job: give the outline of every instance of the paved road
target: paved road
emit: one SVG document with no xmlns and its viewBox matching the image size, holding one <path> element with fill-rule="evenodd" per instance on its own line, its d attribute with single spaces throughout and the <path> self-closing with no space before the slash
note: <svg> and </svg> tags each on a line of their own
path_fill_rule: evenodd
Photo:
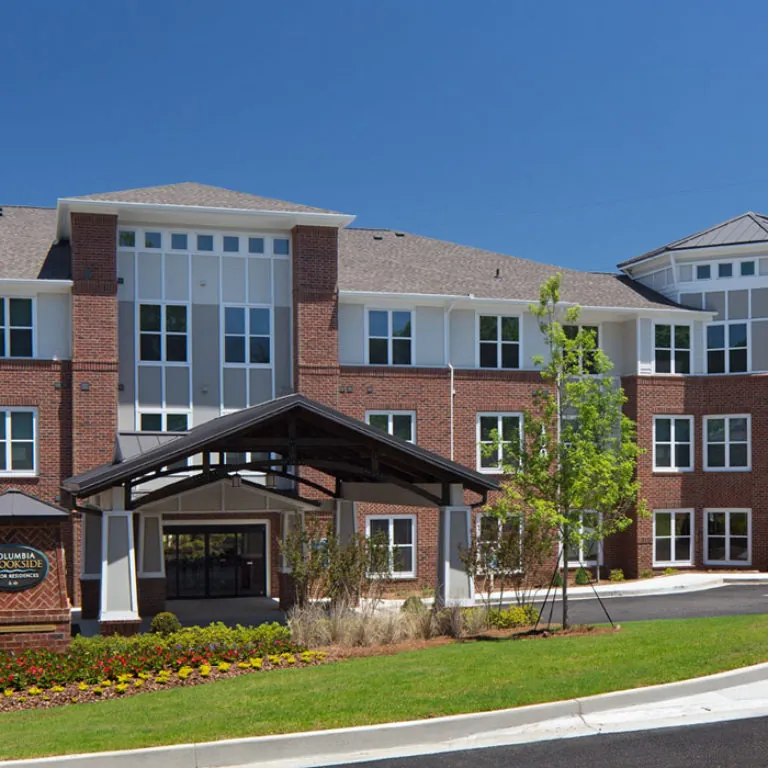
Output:
<svg viewBox="0 0 768 768">
<path fill-rule="evenodd" d="M 642 620 L 723 616 L 768 613 L 768 585 L 732 585 L 703 591 L 659 596 L 618 597 L 602 600 L 615 623 Z M 593 599 L 569 600 L 569 612 L 572 623 L 601 623 L 607 620 L 597 600 Z M 556 602 L 552 620 L 558 622 L 561 616 L 561 604 Z M 549 605 L 545 612 L 545 618 L 549 616 Z M 766 755 L 766 766 L 768 766 L 768 755 Z"/>
<path fill-rule="evenodd" d="M 550 741 L 518 746 L 500 747 L 354 764 L 362 768 L 482 768 L 522 768 L 560 765 L 569 768 L 737 768 L 765 768 L 768 763 L 768 717 L 738 721 L 619 734 L 611 734 Z"/>
</svg>

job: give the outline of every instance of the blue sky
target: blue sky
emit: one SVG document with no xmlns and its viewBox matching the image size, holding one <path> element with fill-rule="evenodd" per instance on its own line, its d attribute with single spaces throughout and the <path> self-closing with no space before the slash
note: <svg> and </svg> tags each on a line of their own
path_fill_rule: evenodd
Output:
<svg viewBox="0 0 768 768">
<path fill-rule="evenodd" d="M 172 1 L 114 2 L 27 0 L 3 3 L 0 33 L 0 204 L 54 205 L 57 197 L 191 180 L 358 214 L 356 225 L 395 228 L 565 266 L 609 270 L 619 261 L 750 209 L 768 212 L 768 104 L 763 86 L 768 65 L 768 3 L 736 1 L 550 2 L 411 0 Z"/>
</svg>

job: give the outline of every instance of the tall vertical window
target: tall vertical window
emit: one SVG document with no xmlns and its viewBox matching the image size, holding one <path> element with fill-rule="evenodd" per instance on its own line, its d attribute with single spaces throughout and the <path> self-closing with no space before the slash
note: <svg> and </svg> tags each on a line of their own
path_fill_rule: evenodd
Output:
<svg viewBox="0 0 768 768">
<path fill-rule="evenodd" d="M 691 354 L 691 328 L 687 325 L 656 324 L 654 332 L 655 340 L 654 356 L 655 372 L 659 373 L 690 374 Z"/>
<path fill-rule="evenodd" d="M 522 438 L 522 413 L 480 413 L 477 417 L 477 467 L 482 471 L 499 471 L 503 466 L 513 460 L 513 448 L 520 445 Z"/>
<path fill-rule="evenodd" d="M 224 307 L 224 354 L 226 363 L 265 365 L 271 362 L 270 309 L 264 308 Z"/>
<path fill-rule="evenodd" d="M 141 304 L 139 312 L 140 361 L 186 362 L 188 345 L 187 326 L 187 307 L 182 305 Z"/>
<path fill-rule="evenodd" d="M 751 466 L 751 419 L 749 415 L 735 415 L 731 416 L 704 416 L 705 453 L 704 460 L 704 467 L 708 470 L 727 470 L 742 471 L 749 470 Z"/>
<path fill-rule="evenodd" d="M 33 357 L 33 304 L 32 299 L 24 298 L 0 298 L 0 357 Z"/>
<path fill-rule="evenodd" d="M 415 413 L 402 411 L 369 411 L 366 415 L 366 420 L 368 424 L 389 434 L 409 442 L 415 443 Z"/>
<path fill-rule="evenodd" d="M 598 513 L 590 511 L 584 511 L 579 516 L 577 536 L 576 540 L 569 543 L 567 553 L 569 563 L 577 563 L 581 565 L 599 565 L 602 558 L 601 544 L 597 537 L 598 524 L 600 519 Z"/>
<path fill-rule="evenodd" d="M 704 509 L 705 526 L 704 549 L 704 560 L 706 564 L 733 565 L 749 565 L 751 561 L 751 510 L 708 510 Z"/>
<path fill-rule="evenodd" d="M 368 310 L 368 364 L 389 365 L 410 365 L 412 361 L 412 320 L 410 311 L 396 310 Z"/>
<path fill-rule="evenodd" d="M 709 324 L 706 329 L 707 347 L 707 373 L 740 373 L 748 371 L 748 327 L 746 322 Z"/>
<path fill-rule="evenodd" d="M 655 416 L 653 422 L 654 437 L 653 442 L 653 466 L 655 471 L 689 471 L 693 469 L 693 417 L 689 416 L 672 417 L 662 416 Z"/>
<path fill-rule="evenodd" d="M 653 566 L 693 565 L 693 516 L 691 510 L 656 510 L 653 514 L 653 537 L 654 541 Z"/>
<path fill-rule="evenodd" d="M 9 409 L 0 411 L 0 474 L 32 474 L 36 472 L 36 414 L 34 410 Z"/>
<path fill-rule="evenodd" d="M 368 517 L 366 521 L 367 536 L 376 543 L 386 547 L 389 557 L 389 566 L 393 576 L 397 578 L 407 578 L 415 576 L 415 516 L 382 516 Z"/>
<path fill-rule="evenodd" d="M 520 367 L 520 318 L 515 316 L 492 316 L 480 315 L 479 320 L 479 359 L 480 367 L 487 368 L 503 368 L 516 369 Z"/>
<path fill-rule="evenodd" d="M 588 325 L 564 325 L 563 330 L 566 338 L 570 340 L 576 340 L 580 332 L 582 332 L 582 339 L 584 334 L 588 334 L 593 338 L 594 342 L 593 348 L 582 352 L 580 356 L 579 367 L 581 372 L 587 374 L 595 373 L 596 369 L 596 357 L 595 352 L 599 347 L 600 342 L 599 335 L 599 327 Z"/>
</svg>

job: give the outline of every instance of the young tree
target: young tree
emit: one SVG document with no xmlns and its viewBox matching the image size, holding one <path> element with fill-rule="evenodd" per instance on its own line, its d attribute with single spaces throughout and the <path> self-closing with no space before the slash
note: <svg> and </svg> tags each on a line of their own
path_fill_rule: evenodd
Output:
<svg viewBox="0 0 768 768">
<path fill-rule="evenodd" d="M 556 533 L 561 543 L 563 563 L 562 594 L 562 624 L 568 628 L 568 552 L 571 547 L 583 549 L 613 533 L 625 530 L 631 524 L 630 511 L 645 514 L 644 502 L 639 498 L 639 484 L 635 478 L 636 461 L 640 452 L 635 439 L 635 424 L 622 413 L 626 397 L 617 380 L 608 374 L 613 365 L 597 345 L 594 330 L 578 325 L 581 308 L 574 306 L 564 308 L 560 301 L 561 275 L 557 274 L 541 285 L 539 303 L 529 307 L 537 319 L 547 347 L 548 358 L 533 358 L 541 368 L 542 384 L 534 393 L 532 408 L 523 412 L 522 440 L 504 444 L 504 475 L 502 504 Z M 595 526 L 584 526 L 584 515 L 589 515 Z"/>
</svg>

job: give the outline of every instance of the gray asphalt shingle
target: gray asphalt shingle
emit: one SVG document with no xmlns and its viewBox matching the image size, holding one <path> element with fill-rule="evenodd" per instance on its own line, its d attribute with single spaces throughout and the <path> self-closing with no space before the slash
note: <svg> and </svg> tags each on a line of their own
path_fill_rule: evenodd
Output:
<svg viewBox="0 0 768 768">
<path fill-rule="evenodd" d="M 0 277 L 20 279 L 70 279 L 69 244 L 54 245 L 56 221 L 56 209 L 12 206 L 0 206 L 2 213 L 0 217 Z"/>
</svg>

